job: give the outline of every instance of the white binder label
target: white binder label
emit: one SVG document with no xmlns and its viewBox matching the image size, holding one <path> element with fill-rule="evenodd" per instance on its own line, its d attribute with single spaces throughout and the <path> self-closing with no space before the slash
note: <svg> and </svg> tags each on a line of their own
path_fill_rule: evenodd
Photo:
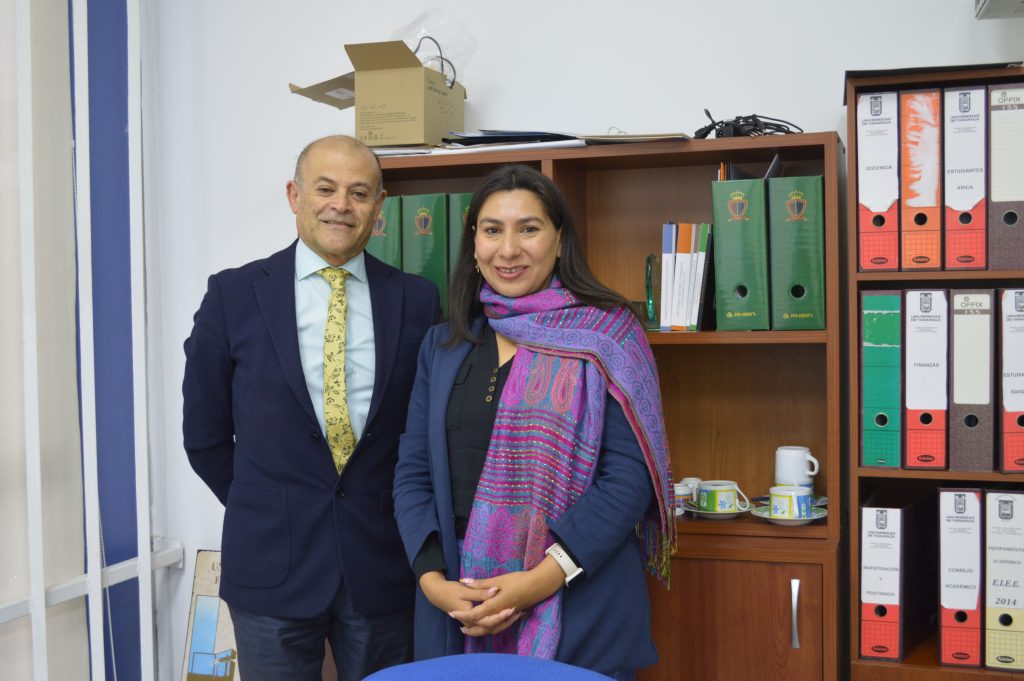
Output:
<svg viewBox="0 0 1024 681">
<path fill-rule="evenodd" d="M 987 556 L 986 563 L 987 585 L 986 599 L 988 607 L 1000 610 L 1024 610 L 1024 494 L 1007 492 L 987 492 L 986 497 L 986 534 Z"/>
<path fill-rule="evenodd" d="M 940 492 L 939 508 L 940 514 L 940 599 L 943 608 L 959 610 L 974 610 L 980 603 L 981 569 L 982 564 L 981 547 L 982 518 L 981 513 L 980 493 L 966 490 L 950 490 Z"/>
<path fill-rule="evenodd" d="M 898 98 L 895 92 L 859 94 L 857 100 L 858 203 L 875 212 L 883 212 L 889 209 L 899 197 L 898 157 L 899 149 L 898 122 Z"/>
<path fill-rule="evenodd" d="M 994 85 L 990 92 L 990 111 L 991 119 L 990 142 L 991 193 L 990 198 L 991 202 L 1018 201 L 1024 200 L 1024 88 L 1002 88 Z"/>
<path fill-rule="evenodd" d="M 945 290 L 908 291 L 906 295 L 904 320 L 906 332 L 906 408 L 916 410 L 945 410 L 947 406 L 948 307 Z"/>
<path fill-rule="evenodd" d="M 899 509 L 864 507 L 862 511 L 861 526 L 861 602 L 875 604 L 899 605 L 900 601 L 901 533 L 901 524 L 902 516 Z"/>
<path fill-rule="evenodd" d="M 1002 403 L 1005 410 L 1011 412 L 1024 412 L 1024 289 L 1013 289 L 1002 291 L 1001 319 L 1002 365 Z"/>
<path fill-rule="evenodd" d="M 952 376 L 953 392 L 952 399 L 955 404 L 989 404 L 992 373 L 990 314 L 992 302 L 988 294 L 953 294 L 953 369 Z"/>
<path fill-rule="evenodd" d="M 948 89 L 944 91 L 944 113 L 945 206 L 958 211 L 970 211 L 985 197 L 986 129 L 985 104 L 985 87 L 959 89 Z"/>
</svg>

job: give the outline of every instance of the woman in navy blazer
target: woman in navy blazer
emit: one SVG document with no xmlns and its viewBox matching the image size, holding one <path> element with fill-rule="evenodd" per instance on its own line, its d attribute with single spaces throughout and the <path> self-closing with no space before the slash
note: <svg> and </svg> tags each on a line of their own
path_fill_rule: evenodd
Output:
<svg viewBox="0 0 1024 681">
<path fill-rule="evenodd" d="M 547 177 L 524 166 L 507 166 L 486 177 L 471 203 L 451 289 L 450 320 L 429 330 L 420 351 L 405 433 L 401 438 L 394 490 L 396 515 L 407 554 L 418 580 L 414 634 L 416 659 L 476 651 L 511 652 L 551 658 L 625 680 L 656 661 L 643 563 L 665 569 L 673 538 L 670 516 L 671 488 L 657 380 L 646 339 L 626 300 L 597 282 L 583 260 L 566 200 Z M 611 343 L 613 359 L 607 363 L 593 346 L 604 345 L 609 327 L 623 330 Z M 497 556 L 516 540 L 525 545 L 521 562 Z M 589 435 L 570 430 L 595 413 L 601 418 Z M 641 542 L 635 529 L 647 515 L 656 531 Z M 565 495 L 560 506 L 545 507 L 547 496 Z M 623 380 L 620 370 L 607 364 L 625 364 L 633 373 Z M 540 490 L 525 503 L 522 488 Z M 551 342 L 520 333 L 550 335 Z M 640 374 L 634 387 L 625 384 Z"/>
</svg>

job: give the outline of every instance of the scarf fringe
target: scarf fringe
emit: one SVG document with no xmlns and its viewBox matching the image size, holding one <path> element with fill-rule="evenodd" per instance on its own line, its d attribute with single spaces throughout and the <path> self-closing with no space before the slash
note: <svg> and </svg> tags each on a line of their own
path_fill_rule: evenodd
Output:
<svg viewBox="0 0 1024 681">
<path fill-rule="evenodd" d="M 643 553 L 646 559 L 645 566 L 649 573 L 665 585 L 666 591 L 671 589 L 671 559 L 677 547 L 677 539 L 674 522 L 667 531 L 662 529 L 659 523 L 643 521 L 636 526 L 636 533 L 642 545 Z"/>
</svg>

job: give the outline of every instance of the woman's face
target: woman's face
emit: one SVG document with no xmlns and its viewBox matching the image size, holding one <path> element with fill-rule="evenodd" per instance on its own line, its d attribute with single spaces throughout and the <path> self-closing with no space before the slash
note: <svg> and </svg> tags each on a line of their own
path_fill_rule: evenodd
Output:
<svg viewBox="0 0 1024 681">
<path fill-rule="evenodd" d="M 498 294 L 508 297 L 520 297 L 545 289 L 551 277 L 560 251 L 560 231 L 551 221 L 542 203 L 534 193 L 526 190 L 498 191 L 485 200 L 479 212 L 475 228 L 474 245 L 476 262 L 483 277 Z"/>
</svg>

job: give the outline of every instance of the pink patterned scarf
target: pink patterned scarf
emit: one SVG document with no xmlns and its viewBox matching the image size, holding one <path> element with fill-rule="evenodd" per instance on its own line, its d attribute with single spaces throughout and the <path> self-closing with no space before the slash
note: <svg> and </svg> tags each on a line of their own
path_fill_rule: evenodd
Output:
<svg viewBox="0 0 1024 681">
<path fill-rule="evenodd" d="M 480 579 L 533 568 L 543 560 L 545 549 L 553 543 L 546 518 L 559 518 L 592 484 L 603 433 L 606 395 L 609 391 L 622 407 L 642 449 L 658 502 L 638 525 L 646 566 L 656 575 L 667 580 L 675 538 L 671 473 L 656 367 L 643 330 L 628 309 L 604 311 L 583 304 L 553 276 L 549 288 L 520 298 L 503 298 L 485 284 L 479 296 L 492 329 L 519 344 L 501 397 L 488 450 L 476 494 L 462 551 L 462 576 Z M 561 590 L 535 606 L 525 619 L 492 637 L 466 637 L 465 652 L 504 652 L 553 659 L 559 642 Z"/>
</svg>

